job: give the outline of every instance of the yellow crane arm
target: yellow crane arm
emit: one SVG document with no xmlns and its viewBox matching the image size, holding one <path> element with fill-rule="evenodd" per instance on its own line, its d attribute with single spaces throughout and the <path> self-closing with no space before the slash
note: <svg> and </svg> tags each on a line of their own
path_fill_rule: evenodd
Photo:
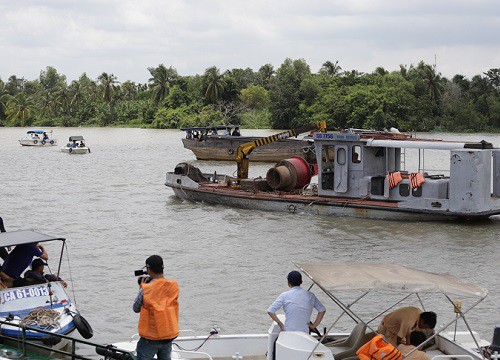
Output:
<svg viewBox="0 0 500 360">
<path fill-rule="evenodd" d="M 237 149 L 236 161 L 237 163 L 237 181 L 248 178 L 249 160 L 247 156 L 257 147 L 266 145 L 278 141 L 299 135 L 299 134 L 313 130 L 317 130 L 321 132 L 326 132 L 326 122 L 319 122 L 314 124 L 305 126 L 295 129 L 289 130 L 260 139 L 242 144 Z"/>
</svg>

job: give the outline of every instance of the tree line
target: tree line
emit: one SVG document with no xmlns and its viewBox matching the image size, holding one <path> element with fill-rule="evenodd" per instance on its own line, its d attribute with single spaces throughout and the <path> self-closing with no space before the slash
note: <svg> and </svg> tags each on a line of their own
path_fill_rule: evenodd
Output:
<svg viewBox="0 0 500 360">
<path fill-rule="evenodd" d="M 338 62 L 326 61 L 317 73 L 313 73 L 304 59 L 287 59 L 276 69 L 270 64 L 264 64 L 258 71 L 236 68 L 223 72 L 215 66 L 207 68 L 202 75 L 180 76 L 174 67 L 161 64 L 156 67 L 149 67 L 150 78 L 143 84 L 130 81 L 119 82 L 115 75 L 104 72 L 95 79 L 91 79 L 84 73 L 76 80 L 68 82 L 66 77 L 50 66 L 41 71 L 38 79 L 29 80 L 13 75 L 3 82 L 0 77 L 0 126 L 113 126 L 157 128 L 161 129 L 226 124 L 239 124 L 248 128 L 267 128 L 284 129 L 293 128 L 320 121 L 326 121 L 329 129 L 354 128 L 379 129 L 395 127 L 403 131 L 500 131 L 500 68 L 493 69 L 469 79 L 458 74 L 449 79 L 441 75 L 434 66 L 421 61 L 415 66 L 400 65 L 399 69 L 391 72 L 379 66 L 371 73 L 364 73 L 354 70 L 344 72 Z"/>
</svg>

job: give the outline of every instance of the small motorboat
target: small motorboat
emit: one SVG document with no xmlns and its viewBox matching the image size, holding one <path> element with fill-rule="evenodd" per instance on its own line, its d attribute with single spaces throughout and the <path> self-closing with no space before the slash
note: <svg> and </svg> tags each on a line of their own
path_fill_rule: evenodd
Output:
<svg viewBox="0 0 500 360">
<path fill-rule="evenodd" d="M 51 346 L 51 335 L 68 335 L 76 329 L 86 339 L 92 337 L 93 332 L 89 324 L 79 313 L 74 303 L 68 295 L 62 281 L 53 281 L 44 283 L 8 288 L 0 287 L 0 311 L 1 337 L 5 340 L 12 339 L 16 341 L 25 340 L 41 341 Z M 57 272 L 58 278 L 61 267 L 62 257 L 66 239 L 43 234 L 32 230 L 4 231 L 3 222 L 0 217 L 0 248 L 4 248 L 28 244 L 33 244 L 51 241 L 61 241 L 62 247 Z"/>
<path fill-rule="evenodd" d="M 450 313 L 440 315 L 439 321 L 443 323 L 435 328 L 434 333 L 422 344 L 428 356 L 433 360 L 454 359 L 485 360 L 491 351 L 498 351 L 499 347 L 479 337 L 477 333 L 471 330 L 465 316 L 487 296 L 488 291 L 480 286 L 455 277 L 449 274 L 436 274 L 400 265 L 355 263 L 295 263 L 296 267 L 324 292 L 340 309 L 338 315 L 329 328 L 322 334 L 316 328 L 311 335 L 298 331 L 281 331 L 277 323 L 273 322 L 267 333 L 257 334 L 220 335 L 218 327 L 214 327 L 207 336 L 180 336 L 173 341 L 172 358 L 179 359 L 209 359 L 304 360 L 308 359 L 337 360 L 358 360 L 357 352 L 364 345 L 374 339 L 377 333 L 377 325 L 384 315 L 404 301 L 412 301 L 418 306 L 424 307 L 423 300 L 435 302 L 434 298 L 440 298 L 450 305 Z M 133 336 L 130 340 L 97 349 L 98 354 L 118 359 L 124 351 L 134 352 L 137 346 L 138 336 Z M 354 327 L 350 333 L 330 332 L 344 314 L 353 319 Z M 387 302 L 382 306 L 375 307 L 373 300 L 381 296 L 387 297 Z M 458 331 L 455 325 L 462 320 L 468 331 Z M 352 305 L 361 301 L 365 299 L 365 306 L 356 304 L 360 311 L 354 312 Z M 464 308 L 461 301 L 453 301 L 452 298 L 464 298 Z M 285 315 L 279 314 L 280 321 L 285 322 Z M 405 359 L 409 353 L 404 356 L 396 351 L 400 358 Z M 395 359 L 399 357 L 388 356 L 386 358 Z M 113 355 L 113 351 L 121 352 Z"/>
<path fill-rule="evenodd" d="M 26 136 L 19 140 L 20 144 L 23 146 L 53 146 L 57 145 L 57 140 L 52 138 L 52 131 L 49 132 L 44 130 L 28 130 Z"/>
<path fill-rule="evenodd" d="M 71 154 L 83 154 L 90 153 L 90 148 L 86 146 L 83 136 L 69 136 L 69 141 L 66 145 L 61 148 L 61 151 L 64 152 Z"/>
</svg>

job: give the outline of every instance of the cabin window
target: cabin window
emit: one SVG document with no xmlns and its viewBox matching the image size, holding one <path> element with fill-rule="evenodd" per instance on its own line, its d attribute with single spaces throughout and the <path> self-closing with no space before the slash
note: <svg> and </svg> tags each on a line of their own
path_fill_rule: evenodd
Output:
<svg viewBox="0 0 500 360">
<path fill-rule="evenodd" d="M 358 145 L 356 145 L 352 147 L 352 163 L 360 163 L 362 159 L 361 158 L 361 147 Z"/>
<path fill-rule="evenodd" d="M 340 165 L 345 165 L 346 163 L 346 152 L 345 148 L 339 148 L 337 151 L 337 163 Z"/>
<path fill-rule="evenodd" d="M 403 197 L 408 197 L 410 194 L 410 188 L 409 184 L 400 184 L 399 187 L 399 195 Z"/>
<path fill-rule="evenodd" d="M 420 188 L 412 189 L 412 196 L 415 197 L 421 197 L 422 195 L 422 187 L 418 187 Z"/>
</svg>

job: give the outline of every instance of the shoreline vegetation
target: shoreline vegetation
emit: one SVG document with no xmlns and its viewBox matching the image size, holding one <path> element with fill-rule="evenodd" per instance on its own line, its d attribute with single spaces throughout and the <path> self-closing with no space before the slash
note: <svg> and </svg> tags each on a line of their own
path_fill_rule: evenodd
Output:
<svg viewBox="0 0 500 360">
<path fill-rule="evenodd" d="M 163 129 L 224 124 L 239 124 L 246 128 L 288 129 L 326 120 L 329 129 L 354 128 L 380 129 L 394 127 L 402 131 L 483 132 L 500 132 L 500 67 L 468 79 L 459 73 L 450 79 L 442 76 L 434 66 L 421 61 L 416 65 L 400 65 L 399 69 L 389 71 L 379 66 L 371 73 L 363 73 L 356 70 L 343 71 L 338 62 L 326 61 L 317 73 L 313 73 L 304 59 L 287 59 L 276 69 L 270 64 L 265 64 L 257 71 L 250 69 L 233 69 L 223 72 L 215 66 L 207 68 L 202 75 L 182 76 L 171 66 L 160 65 L 148 68 L 151 77 L 145 83 L 121 82 L 111 73 L 104 72 L 95 79 L 91 79 L 84 73 L 76 80 L 68 82 L 66 77 L 50 66 L 41 71 L 38 79 L 28 80 L 13 75 L 4 81 L 0 76 L 0 126 L 66 127 L 87 126 L 137 127 Z"/>
</svg>

